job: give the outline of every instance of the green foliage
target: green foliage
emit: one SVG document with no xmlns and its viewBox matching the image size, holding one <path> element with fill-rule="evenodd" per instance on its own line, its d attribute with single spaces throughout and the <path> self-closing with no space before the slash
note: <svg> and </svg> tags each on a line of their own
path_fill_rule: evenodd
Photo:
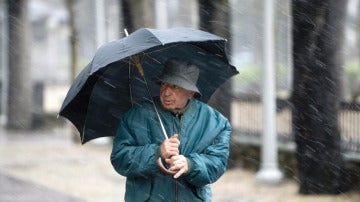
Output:
<svg viewBox="0 0 360 202">
<path fill-rule="evenodd" d="M 262 74 L 262 69 L 260 65 L 258 64 L 246 64 L 248 65 L 243 65 L 236 68 L 239 70 L 240 74 L 234 77 L 234 85 L 238 85 L 240 86 L 246 84 L 258 82 L 261 80 Z"/>
<path fill-rule="evenodd" d="M 240 74 L 234 77 L 234 84 L 237 85 L 241 85 L 255 83 L 261 82 L 263 75 L 263 70 L 261 65 L 259 64 L 248 64 L 237 67 L 238 71 L 239 69 Z M 279 64 L 276 68 L 276 76 L 278 79 L 285 78 L 287 75 L 287 66 L 284 64 Z"/>
<path fill-rule="evenodd" d="M 262 74 L 263 74 L 262 70 L 263 70 L 261 65 L 259 64 L 247 64 L 237 67 L 238 71 L 239 69 L 240 74 L 234 77 L 233 81 L 235 86 L 242 86 L 255 83 L 260 83 L 262 80 Z M 359 76 L 360 78 L 360 64 L 356 61 L 351 61 L 353 62 L 349 62 L 344 65 L 344 76 L 347 84 L 346 88 L 347 88 L 351 91 L 353 90 L 356 84 L 356 81 Z M 278 80 L 286 78 L 288 75 L 287 76 L 288 71 L 288 67 L 284 64 L 278 64 L 276 68 L 276 76 Z"/>
<path fill-rule="evenodd" d="M 287 75 L 288 69 L 286 65 L 287 64 L 278 64 L 276 68 L 276 74 L 277 78 L 285 78 Z"/>
<path fill-rule="evenodd" d="M 353 62 L 346 63 L 344 67 L 345 75 L 346 76 L 345 79 L 347 79 L 349 83 L 349 87 L 352 89 L 356 84 L 356 80 L 360 75 L 360 66 L 358 62 L 356 61 L 351 61 Z"/>
</svg>

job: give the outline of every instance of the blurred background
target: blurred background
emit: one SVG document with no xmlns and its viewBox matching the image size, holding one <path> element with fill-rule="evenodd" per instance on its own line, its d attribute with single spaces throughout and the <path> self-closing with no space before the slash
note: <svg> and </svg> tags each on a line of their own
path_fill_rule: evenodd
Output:
<svg viewBox="0 0 360 202">
<path fill-rule="evenodd" d="M 360 23 L 359 0 L 342 1 L 328 0 L 317 3 L 306 1 L 272 0 L 273 12 L 270 16 L 265 12 L 266 0 L 230 0 L 222 1 L 197 0 L 4 0 L 0 0 L 0 117 L 1 147 L 0 172 L 26 179 L 33 182 L 40 178 L 35 171 L 44 172 L 40 169 L 14 166 L 27 161 L 19 157 L 17 153 L 24 141 L 32 148 L 43 147 L 50 150 L 64 144 L 67 151 L 74 150 L 79 153 L 99 151 L 106 155 L 99 155 L 98 165 L 107 164 L 109 150 L 111 146 L 109 139 L 94 141 L 82 151 L 77 134 L 70 122 L 56 116 L 74 78 L 91 60 L 100 45 L 126 36 L 124 28 L 130 33 L 141 27 L 156 28 L 190 27 L 211 32 L 227 39 L 229 60 L 241 73 L 222 86 L 209 103 L 230 119 L 234 129 L 229 168 L 243 169 L 254 174 L 264 165 L 261 149 L 265 144 L 261 138 L 265 130 L 263 121 L 264 105 L 264 71 L 268 66 L 264 49 L 267 32 L 265 19 L 273 19 L 273 51 L 276 111 L 274 115 L 276 132 L 276 156 L 269 161 L 286 179 L 290 179 L 296 188 L 291 191 L 301 194 L 336 194 L 323 201 L 359 201 L 360 125 Z M 331 170 L 320 180 L 318 171 L 309 172 L 315 168 Z M 91 160 L 83 156 L 74 160 L 82 166 Z M 301 111 L 308 112 L 309 122 L 303 121 Z M 238 201 L 237 197 L 245 197 L 246 193 L 240 196 L 235 195 L 227 201 Z M 300 139 L 306 134 L 311 134 L 307 141 Z M 273 201 L 281 201 L 281 194 Z M 336 184 L 323 189 L 318 187 Z M 49 161 L 60 156 L 50 156 Z M 116 178 L 111 174 L 105 179 Z M 26 177 L 27 168 L 31 177 Z M 124 183 L 123 178 L 115 183 Z M 41 182 L 46 186 L 50 186 L 48 182 Z M 232 189 L 239 181 L 234 181 Z M 41 151 L 37 150 L 37 155 L 41 155 Z M 319 152 L 325 154 L 316 157 Z M 63 192 L 68 189 L 58 188 Z M 316 142 L 315 146 L 308 142 Z M 108 164 L 106 169 L 112 170 Z M 319 131 L 315 128 L 325 128 Z"/>
</svg>

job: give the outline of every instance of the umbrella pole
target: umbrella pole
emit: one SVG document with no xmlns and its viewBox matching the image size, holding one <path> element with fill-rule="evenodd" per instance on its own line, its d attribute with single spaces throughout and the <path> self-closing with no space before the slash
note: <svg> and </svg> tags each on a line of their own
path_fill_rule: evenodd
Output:
<svg viewBox="0 0 360 202">
<path fill-rule="evenodd" d="M 132 56 L 132 60 L 133 59 L 138 70 L 145 83 L 147 93 L 150 98 L 154 108 L 154 110 L 158 119 L 160 123 L 161 128 L 163 132 L 165 139 L 168 139 L 169 137 L 166 132 L 164 125 L 162 121 L 159 113 L 155 104 L 153 97 L 152 97 L 150 89 L 145 77 L 144 71 L 141 64 L 140 59 L 138 55 L 136 55 Z M 166 174 L 171 175 L 175 175 L 177 171 L 173 171 L 165 168 L 165 167 L 160 156 L 157 160 L 157 163 L 161 171 Z"/>
<path fill-rule="evenodd" d="M 159 121 L 165 139 L 168 139 L 168 136 L 161 118 L 154 101 L 149 87 L 141 64 L 140 59 L 138 55 L 135 55 L 131 57 L 135 64 L 140 74 L 144 81 L 146 88 L 147 93 L 149 98 L 150 98 L 153 105 L 154 110 Z M 166 168 L 163 164 L 161 157 L 160 156 L 157 160 L 157 163 L 161 171 L 166 174 L 170 175 L 174 175 L 178 172 L 166 169 Z M 124 29 L 126 36 L 128 36 L 128 33 L 126 29 Z"/>
<path fill-rule="evenodd" d="M 165 139 L 168 139 L 168 136 L 161 118 L 154 101 L 150 90 L 146 79 L 144 73 L 140 60 L 138 55 L 135 55 L 131 57 L 133 59 L 138 70 L 145 83 L 147 93 L 152 102 L 154 109 L 155 112 L 160 123 L 162 131 L 164 135 Z"/>
<path fill-rule="evenodd" d="M 154 110 L 160 123 L 162 131 L 164 135 L 165 139 L 168 139 L 168 136 L 163 123 L 156 106 L 154 101 L 150 90 L 146 79 L 144 73 L 138 54 L 131 57 L 134 61 L 139 72 L 145 83 L 146 88 L 148 96 L 149 96 L 153 105 Z M 178 172 L 176 171 L 172 171 L 166 168 L 163 163 L 161 158 L 160 156 L 157 160 L 157 163 L 161 171 L 166 174 L 170 175 L 174 175 Z"/>
<path fill-rule="evenodd" d="M 128 71 L 128 80 L 129 86 L 128 84 L 129 88 L 129 92 L 131 104 L 132 108 L 134 105 L 132 93 L 131 78 L 131 65 L 129 62 Z"/>
<path fill-rule="evenodd" d="M 163 123 L 160 116 L 154 101 L 151 93 L 146 79 L 144 73 L 140 60 L 138 55 L 135 55 L 131 57 L 133 59 L 138 70 L 145 83 L 146 88 L 147 92 L 148 95 L 152 102 L 155 112 L 160 123 L 163 134 L 166 140 L 167 138 L 168 140 L 168 136 Z M 124 28 L 125 35 L 127 36 L 129 35 L 126 28 L 125 30 Z M 129 77 L 130 79 L 130 74 Z M 130 72 L 130 69 L 129 70 Z M 131 98 L 132 100 L 132 97 Z"/>
</svg>

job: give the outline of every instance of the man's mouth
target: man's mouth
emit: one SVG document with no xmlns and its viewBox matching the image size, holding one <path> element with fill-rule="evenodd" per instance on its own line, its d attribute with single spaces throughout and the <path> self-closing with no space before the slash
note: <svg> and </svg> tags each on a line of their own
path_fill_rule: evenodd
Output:
<svg viewBox="0 0 360 202">
<path fill-rule="evenodd" d="M 173 103 L 172 100 L 169 100 L 165 99 L 164 102 L 165 105 L 169 105 Z"/>
</svg>

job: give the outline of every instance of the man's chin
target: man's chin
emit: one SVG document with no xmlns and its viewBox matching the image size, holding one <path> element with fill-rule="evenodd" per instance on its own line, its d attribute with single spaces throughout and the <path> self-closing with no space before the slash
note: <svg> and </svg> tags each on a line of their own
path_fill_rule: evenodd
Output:
<svg viewBox="0 0 360 202">
<path fill-rule="evenodd" d="M 174 108 L 168 105 L 166 105 L 162 104 L 163 108 L 166 110 L 170 111 L 174 110 Z"/>
</svg>

